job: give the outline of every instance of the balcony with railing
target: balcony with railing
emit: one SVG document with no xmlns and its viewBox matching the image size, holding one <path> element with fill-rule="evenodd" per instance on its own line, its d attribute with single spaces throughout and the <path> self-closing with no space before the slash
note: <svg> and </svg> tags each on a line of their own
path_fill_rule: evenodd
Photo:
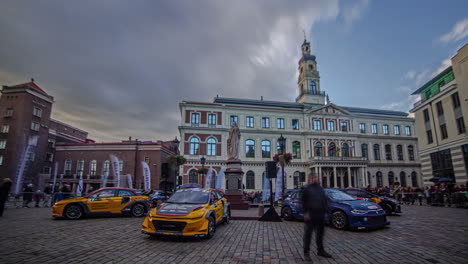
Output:
<svg viewBox="0 0 468 264">
<path fill-rule="evenodd" d="M 326 96 L 326 95 L 325 91 L 315 92 L 317 91 L 311 91 L 309 92 L 300 94 L 300 95 L 296 97 L 296 101 L 300 99 L 303 95 L 307 94 L 309 95 L 313 95 Z"/>
</svg>

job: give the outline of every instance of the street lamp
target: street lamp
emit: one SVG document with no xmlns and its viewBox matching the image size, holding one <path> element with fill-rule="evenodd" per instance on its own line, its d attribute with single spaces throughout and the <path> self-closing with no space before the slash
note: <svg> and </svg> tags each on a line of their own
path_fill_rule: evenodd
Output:
<svg viewBox="0 0 468 264">
<path fill-rule="evenodd" d="M 178 155 L 179 153 L 179 147 L 180 141 L 177 139 L 177 135 L 174 140 L 172 142 L 175 154 Z M 178 169 L 177 163 L 174 169 L 174 183 L 173 188 L 174 186 L 174 191 L 175 193 L 177 183 L 178 175 L 179 174 L 178 171 L 179 167 Z"/>
<path fill-rule="evenodd" d="M 206 163 L 206 159 L 203 155 L 200 159 L 202 165 L 202 169 L 204 169 L 205 161 Z M 202 189 L 204 186 L 204 172 L 202 172 Z"/>
<path fill-rule="evenodd" d="M 283 154 L 284 156 L 285 150 L 285 144 L 286 140 L 281 134 L 279 138 L 278 137 L 278 141 L 280 148 L 280 150 Z M 284 195 L 285 184 L 284 173 L 284 164 L 285 163 L 281 162 L 280 163 L 282 170 L 282 191 L 281 195 Z"/>
</svg>

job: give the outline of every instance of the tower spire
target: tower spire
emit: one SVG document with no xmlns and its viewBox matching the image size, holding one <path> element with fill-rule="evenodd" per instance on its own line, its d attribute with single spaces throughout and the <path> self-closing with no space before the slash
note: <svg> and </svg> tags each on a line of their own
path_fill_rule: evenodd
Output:
<svg viewBox="0 0 468 264">
<path fill-rule="evenodd" d="M 306 42 L 306 34 L 304 28 L 303 30 L 304 38 L 304 42 Z"/>
</svg>

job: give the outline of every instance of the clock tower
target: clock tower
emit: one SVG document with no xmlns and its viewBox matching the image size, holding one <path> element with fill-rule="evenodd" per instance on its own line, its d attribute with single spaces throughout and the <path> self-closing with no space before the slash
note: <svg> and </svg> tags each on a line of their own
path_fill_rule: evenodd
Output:
<svg viewBox="0 0 468 264">
<path fill-rule="evenodd" d="M 302 56 L 299 62 L 299 76 L 298 81 L 299 95 L 295 102 L 301 103 L 314 104 L 325 104 L 325 99 L 326 95 L 320 88 L 320 80 L 319 73 L 317 67 L 316 56 L 310 54 L 310 44 L 304 37 L 304 41 L 301 46 L 302 52 Z"/>
</svg>

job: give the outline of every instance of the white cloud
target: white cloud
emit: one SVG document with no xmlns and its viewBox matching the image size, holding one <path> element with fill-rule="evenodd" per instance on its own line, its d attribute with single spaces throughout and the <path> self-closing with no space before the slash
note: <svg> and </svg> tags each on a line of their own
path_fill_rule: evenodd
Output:
<svg viewBox="0 0 468 264">
<path fill-rule="evenodd" d="M 444 60 L 443 60 L 441 64 L 437 70 L 432 73 L 431 78 L 434 77 L 441 72 L 450 66 L 451 66 L 451 60 L 452 59 L 448 58 Z"/>
<path fill-rule="evenodd" d="M 439 38 L 439 41 L 446 44 L 449 43 L 458 41 L 467 37 L 468 35 L 468 18 L 466 18 L 462 20 L 457 22 L 453 27 L 451 31 L 443 35 Z"/>
<path fill-rule="evenodd" d="M 355 4 L 351 6 L 343 8 L 343 12 L 342 13 L 346 24 L 351 24 L 356 20 L 360 19 L 366 10 L 369 4 L 369 0 L 360 0 Z"/>
<path fill-rule="evenodd" d="M 404 79 L 406 79 L 410 80 L 414 79 L 416 75 L 416 71 L 415 70 L 411 70 L 405 74 Z"/>
</svg>

